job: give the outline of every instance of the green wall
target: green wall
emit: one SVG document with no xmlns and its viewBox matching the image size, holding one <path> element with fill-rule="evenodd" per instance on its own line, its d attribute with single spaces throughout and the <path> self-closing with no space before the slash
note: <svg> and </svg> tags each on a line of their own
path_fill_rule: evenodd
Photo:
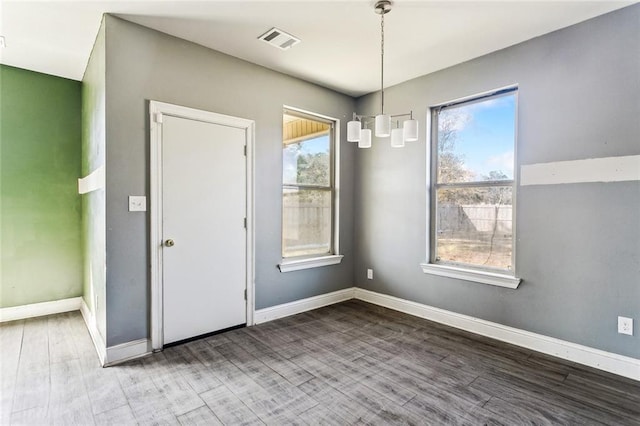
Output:
<svg viewBox="0 0 640 426">
<path fill-rule="evenodd" d="M 74 81 L 1 65 L 0 67 L 0 307 L 8 307 L 75 297 L 82 295 L 81 226 L 81 199 L 77 192 L 77 181 L 81 172 L 81 82 Z"/>
<path fill-rule="evenodd" d="M 103 340 L 106 342 L 106 188 L 100 188 L 82 195 L 82 222 L 84 275 L 83 298 L 88 308 L 92 313 L 96 326 Z M 106 56 L 105 26 L 103 21 L 95 41 L 82 82 L 82 176 L 86 176 L 105 166 L 106 150 Z"/>
</svg>

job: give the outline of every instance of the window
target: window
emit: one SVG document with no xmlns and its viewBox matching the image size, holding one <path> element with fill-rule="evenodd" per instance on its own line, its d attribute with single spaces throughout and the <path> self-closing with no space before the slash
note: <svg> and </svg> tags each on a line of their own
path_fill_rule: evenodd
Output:
<svg viewBox="0 0 640 426">
<path fill-rule="evenodd" d="M 330 119 L 286 108 L 283 114 L 283 141 L 282 150 L 283 167 L 282 214 L 282 252 L 283 262 L 279 267 L 282 272 L 329 264 L 338 263 L 342 256 L 337 256 L 337 216 L 336 187 L 337 175 L 335 165 L 336 139 L 335 135 L 336 121 Z M 323 258 L 320 263 L 313 259 Z"/>
<path fill-rule="evenodd" d="M 478 276 L 514 276 L 514 199 L 515 195 L 514 174 L 516 135 L 516 112 L 517 92 L 514 87 L 473 98 L 432 108 L 433 135 L 432 146 L 430 265 L 443 266 L 463 273 L 459 278 L 475 280 Z M 424 272 L 433 272 L 434 268 L 427 268 Z M 464 275 L 465 270 L 473 275 Z"/>
</svg>

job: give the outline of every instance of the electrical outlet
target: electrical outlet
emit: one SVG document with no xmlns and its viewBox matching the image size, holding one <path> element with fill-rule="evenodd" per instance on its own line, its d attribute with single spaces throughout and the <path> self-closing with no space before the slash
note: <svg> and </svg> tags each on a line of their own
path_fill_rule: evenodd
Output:
<svg viewBox="0 0 640 426">
<path fill-rule="evenodd" d="M 367 269 L 367 279 L 372 280 L 373 278 L 373 269 Z"/>
<path fill-rule="evenodd" d="M 620 316 L 618 318 L 618 333 L 620 334 L 633 335 L 633 320 L 634 319 Z"/>
</svg>

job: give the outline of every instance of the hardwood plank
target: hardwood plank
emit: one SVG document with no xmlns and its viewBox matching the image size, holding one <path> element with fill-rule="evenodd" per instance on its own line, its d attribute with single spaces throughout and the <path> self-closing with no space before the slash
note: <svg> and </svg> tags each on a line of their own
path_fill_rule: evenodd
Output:
<svg viewBox="0 0 640 426">
<path fill-rule="evenodd" d="M 242 394 L 249 394 L 253 402 L 250 406 L 253 410 L 254 405 L 261 406 L 258 402 L 254 400 L 255 395 L 263 393 L 263 389 L 279 410 L 278 414 L 285 417 L 280 420 L 293 421 L 286 416 L 289 409 L 295 413 L 306 411 L 309 408 L 317 404 L 298 389 L 281 376 L 277 374 L 265 364 L 235 344 L 229 344 L 217 348 L 228 360 L 232 362 L 250 378 L 262 388 L 253 388 L 248 393 L 245 389 Z M 259 416 L 265 420 L 264 416 L 254 410 Z M 272 414 L 273 410 L 269 410 L 268 414 Z"/>
<path fill-rule="evenodd" d="M 287 380 L 291 385 L 296 386 L 314 378 L 314 376 L 291 361 L 275 353 L 268 352 L 262 354 L 260 357 L 261 361 L 271 369 Z"/>
<path fill-rule="evenodd" d="M 395 348 L 391 348 L 384 340 L 371 337 L 365 337 L 365 338 L 353 336 L 348 332 L 344 332 L 350 340 L 352 346 L 359 351 L 360 354 L 365 354 L 382 362 L 387 362 L 396 357 L 398 352 Z"/>
<path fill-rule="evenodd" d="M 275 387 L 279 383 L 285 383 L 286 379 L 277 374 L 253 356 L 235 344 L 228 344 L 216 348 L 223 356 L 254 383 L 265 388 Z"/>
<path fill-rule="evenodd" d="M 145 368 L 141 360 L 138 360 L 117 366 L 119 380 L 130 407 L 137 422 L 141 424 L 178 424 L 176 417 L 172 414 L 169 408 L 170 402 L 159 390 L 155 385 Z"/>
<path fill-rule="evenodd" d="M 381 364 L 375 360 L 364 357 L 360 362 L 369 369 L 372 364 L 376 368 L 382 378 L 395 385 L 413 392 L 417 395 L 436 398 L 442 397 L 456 401 L 459 399 L 464 400 L 453 404 L 469 407 L 475 407 L 483 404 L 489 399 L 491 395 L 483 391 L 473 388 L 461 383 L 431 380 L 423 380 L 409 373 L 393 368 L 392 364 L 389 365 Z"/>
<path fill-rule="evenodd" d="M 311 409 L 311 413 L 321 413 L 327 411 L 331 419 L 337 418 L 342 420 L 342 424 L 349 424 L 368 423 L 375 417 L 375 413 L 371 412 L 368 408 L 360 404 L 319 378 L 315 378 L 300 385 L 299 388 L 308 395 L 320 403 L 315 407 L 323 407 L 327 410 L 315 410 Z M 311 420 L 308 414 L 301 413 L 304 420 Z"/>
<path fill-rule="evenodd" d="M 508 359 L 497 360 L 489 356 L 470 353 L 459 352 L 461 353 L 453 353 L 442 360 L 443 363 L 454 367 L 462 371 L 468 372 L 471 374 L 490 374 L 496 372 L 500 372 L 524 379 L 531 382 L 546 385 L 553 383 L 557 384 L 561 383 L 566 379 L 566 375 L 562 373 L 550 370 L 541 370 L 532 366 L 528 365 L 526 361 L 518 362 Z"/>
<path fill-rule="evenodd" d="M 202 406 L 177 417 L 180 424 L 184 426 L 197 425 L 224 425 L 215 415 L 208 406 Z"/>
<path fill-rule="evenodd" d="M 361 381 L 362 384 L 380 393 L 398 405 L 403 405 L 415 397 L 417 393 L 408 389 L 394 381 L 389 379 L 383 375 L 379 374 L 377 375 L 370 376 Z"/>
<path fill-rule="evenodd" d="M 640 382 L 634 381 L 383 308 L 360 301 L 349 301 L 253 327 L 235 330 L 171 348 L 148 357 L 106 369 L 101 368 L 83 320 L 77 312 L 0 325 L 1 424 L 305 424 L 460 424 L 464 425 L 573 424 L 640 425 Z"/>
<path fill-rule="evenodd" d="M 50 391 L 50 377 L 47 320 L 47 316 L 38 318 L 25 320 L 23 331 L 22 345 L 11 411 L 14 413 L 26 410 L 44 408 L 48 407 Z"/>
<path fill-rule="evenodd" d="M 304 422 L 310 425 L 315 425 L 340 426 L 351 423 L 337 414 L 326 407 L 321 405 L 317 405 L 300 414 L 300 419 Z"/>
<path fill-rule="evenodd" d="M 492 374 L 491 376 L 481 377 L 471 384 L 471 388 L 478 388 L 496 397 L 508 400 L 512 397 L 519 399 L 525 399 L 537 401 L 540 406 L 553 408 L 558 407 L 584 418 L 592 419 L 593 422 L 608 424 L 629 424 L 630 420 L 634 418 L 640 422 L 640 417 L 622 414 L 593 405 L 593 401 L 578 401 L 571 397 L 558 393 L 554 387 L 533 384 L 514 377 L 503 374 Z M 619 406 L 618 410 L 625 410 L 625 406 Z"/>
<path fill-rule="evenodd" d="M 241 347 L 247 351 L 252 354 L 258 354 L 267 352 L 272 350 L 271 346 L 268 345 L 253 337 L 251 333 L 246 331 L 250 329 L 243 329 L 233 333 L 228 333 L 228 337 L 230 341 L 237 344 Z"/>
<path fill-rule="evenodd" d="M 331 324 L 326 322 L 322 320 L 315 320 L 311 321 L 306 321 L 301 324 L 296 325 L 286 329 L 286 330 L 290 332 L 293 330 L 295 336 L 295 332 L 303 332 L 303 336 L 308 337 L 316 337 L 321 336 L 327 334 L 334 333 L 339 330 L 331 326 Z"/>
<path fill-rule="evenodd" d="M 194 391 L 197 394 L 207 391 L 223 384 L 216 376 L 210 373 L 209 369 L 196 358 L 190 351 L 185 348 L 178 346 L 179 347 L 170 348 L 164 351 L 165 356 L 168 362 L 175 366 L 180 375 L 182 376 Z"/>
<path fill-rule="evenodd" d="M 370 420 L 374 423 L 393 424 L 420 424 L 424 422 L 424 418 L 420 414 L 410 410 L 403 406 L 394 403 L 383 395 L 368 387 L 361 383 L 354 383 L 340 389 L 340 391 L 361 405 L 367 408 L 370 412 L 375 414 L 375 417 Z"/>
<path fill-rule="evenodd" d="M 15 387 L 12 408 L 13 413 L 29 409 L 38 408 L 48 408 L 50 390 L 49 385 L 49 371 L 42 371 L 22 375 L 17 379 Z"/>
<path fill-rule="evenodd" d="M 525 399 L 519 399 L 513 404 L 514 397 L 509 402 L 497 397 L 492 397 L 483 408 L 486 410 L 497 414 L 516 424 L 548 425 L 569 424 L 578 424 L 582 425 L 597 424 L 596 422 L 573 415 L 559 408 L 549 409 L 549 407 L 540 405 L 537 400 Z"/>
<path fill-rule="evenodd" d="M 305 342 L 303 347 L 308 348 L 308 354 L 326 365 L 330 368 L 335 370 L 338 374 L 347 376 L 358 382 L 371 375 L 370 371 L 364 371 L 356 366 L 353 361 L 357 358 L 342 358 L 334 356 L 334 352 L 325 349 L 320 345 L 313 342 Z M 358 359 L 364 355 L 359 354 Z"/>
<path fill-rule="evenodd" d="M 70 324 L 71 316 L 67 313 L 48 316 L 47 326 L 49 350 L 50 363 L 63 362 L 72 359 L 78 358 L 78 354 L 72 340 L 68 338 L 72 333 Z"/>
<path fill-rule="evenodd" d="M 174 363 L 169 362 L 163 353 L 155 353 L 151 356 L 147 357 L 142 360 L 144 365 L 145 371 L 150 375 L 158 390 L 169 402 L 169 407 L 173 415 L 178 416 L 205 405 L 196 392 L 191 387 L 180 373 L 178 369 Z"/>
<path fill-rule="evenodd" d="M 199 395 L 210 409 L 223 424 L 234 425 L 260 425 L 264 424 L 238 397 L 225 386 L 220 386 Z"/>
<path fill-rule="evenodd" d="M 320 378 L 335 388 L 339 388 L 355 382 L 355 380 L 347 375 L 341 374 L 307 353 L 296 357 L 290 360 L 313 375 L 318 378 Z"/>
<path fill-rule="evenodd" d="M 336 356 L 349 361 L 360 357 L 364 354 L 360 350 L 361 348 L 356 345 L 351 344 L 352 340 L 349 336 L 339 332 L 333 332 L 328 334 L 317 336 L 301 341 L 301 343 L 310 353 L 314 353 L 320 349 L 325 356 Z"/>
<path fill-rule="evenodd" d="M 266 424 L 305 424 L 298 417 L 294 411 L 290 409 L 290 406 L 284 406 L 283 401 L 278 399 L 275 393 L 268 392 L 260 388 L 257 388 L 250 391 L 246 391 L 238 396 L 246 406 L 262 420 Z M 297 405 L 294 402 L 293 406 Z M 314 403 L 312 406 L 318 404 Z M 309 408 L 304 407 L 305 410 Z"/>
<path fill-rule="evenodd" d="M 17 379 L 23 335 L 24 325 L 24 320 L 18 320 L 0 324 L 0 418 L 0 424 L 6 424 L 10 422 L 10 415 L 12 411 L 12 406 Z"/>
<path fill-rule="evenodd" d="M 117 376 L 117 368 L 105 368 L 95 367 L 88 369 L 82 365 L 82 373 L 87 394 L 91 403 L 92 410 L 95 415 L 112 410 L 127 404 L 127 399 L 123 391 Z"/>
<path fill-rule="evenodd" d="M 576 372 L 571 372 L 567 377 L 563 383 L 564 386 L 572 389 L 579 388 L 584 390 L 588 389 L 590 393 L 596 394 L 601 396 L 607 394 L 614 398 L 622 403 L 627 400 L 630 405 L 640 406 L 640 384 L 635 384 L 626 382 L 617 378 L 609 377 L 603 377 L 599 375 L 589 375 L 579 370 Z"/>
<path fill-rule="evenodd" d="M 94 423 L 91 404 L 86 390 L 81 371 L 80 363 L 78 359 L 72 357 L 63 361 L 51 364 L 51 391 L 49 403 L 48 417 L 52 420 L 54 424 L 75 424 L 88 425 Z"/>
<path fill-rule="evenodd" d="M 462 425 L 467 426 L 485 425 L 486 426 L 508 426 L 512 424 L 511 421 L 495 413 L 492 413 L 480 406 L 476 406 L 467 412 L 462 420 Z"/>
<path fill-rule="evenodd" d="M 131 408 L 128 404 L 126 404 L 100 413 L 94 416 L 95 424 L 99 426 L 119 426 L 136 424 L 136 420 Z"/>
<path fill-rule="evenodd" d="M 48 407 L 44 407 L 43 406 L 12 412 L 10 418 L 11 425 L 43 425 L 51 423 L 51 420 L 48 416 Z M 1 423 L 4 425 L 9 423 Z"/>
</svg>

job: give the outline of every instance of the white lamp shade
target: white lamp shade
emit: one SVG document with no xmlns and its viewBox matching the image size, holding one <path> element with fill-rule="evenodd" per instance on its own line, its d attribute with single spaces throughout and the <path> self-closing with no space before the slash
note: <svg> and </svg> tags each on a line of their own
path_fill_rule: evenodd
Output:
<svg viewBox="0 0 640 426">
<path fill-rule="evenodd" d="M 410 120 L 406 120 L 403 124 L 403 128 L 404 140 L 408 142 L 417 141 L 418 139 L 418 121 L 412 119 Z"/>
<path fill-rule="evenodd" d="M 390 115 L 386 114 L 382 114 L 375 117 L 375 137 L 388 137 L 391 132 L 391 119 Z"/>
<path fill-rule="evenodd" d="M 352 142 L 357 142 L 360 140 L 361 134 L 361 125 L 360 121 L 354 120 L 353 121 L 349 121 L 347 124 L 347 141 Z"/>
<path fill-rule="evenodd" d="M 391 147 L 397 148 L 404 147 L 403 129 L 401 128 L 395 128 L 391 130 Z"/>
<path fill-rule="evenodd" d="M 371 146 L 371 130 L 369 129 L 362 129 L 361 132 L 360 139 L 358 142 L 358 147 L 361 148 L 370 148 Z"/>
</svg>

